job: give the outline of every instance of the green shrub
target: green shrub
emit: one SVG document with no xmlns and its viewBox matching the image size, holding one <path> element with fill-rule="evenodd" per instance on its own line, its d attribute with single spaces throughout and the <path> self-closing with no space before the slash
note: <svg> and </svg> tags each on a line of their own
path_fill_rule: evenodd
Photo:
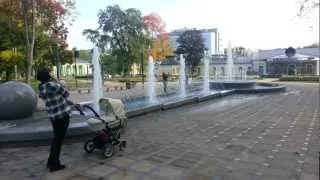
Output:
<svg viewBox="0 0 320 180">
<path fill-rule="evenodd" d="M 77 79 L 92 79 L 94 77 L 91 75 L 86 75 L 82 76 L 76 76 Z"/>
<path fill-rule="evenodd" d="M 279 81 L 299 81 L 314 82 L 318 82 L 320 77 L 318 76 L 284 76 L 280 78 Z"/>
<path fill-rule="evenodd" d="M 142 77 L 120 77 L 118 78 L 114 78 L 110 79 L 111 81 L 126 82 L 142 82 Z M 144 81 L 148 80 L 146 79 L 148 78 L 144 78 Z"/>
</svg>

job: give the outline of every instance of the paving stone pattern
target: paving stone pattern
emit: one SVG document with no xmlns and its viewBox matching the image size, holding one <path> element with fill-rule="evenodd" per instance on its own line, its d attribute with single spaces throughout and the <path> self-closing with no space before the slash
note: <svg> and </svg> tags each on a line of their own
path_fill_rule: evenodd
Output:
<svg viewBox="0 0 320 180">
<path fill-rule="evenodd" d="M 0 179 L 55 179 L 59 180 L 126 179 L 142 180 L 147 179 L 157 180 L 178 179 L 223 180 L 221 179 L 234 180 L 244 179 L 261 180 L 271 179 L 276 180 L 314 180 L 318 179 L 319 169 L 318 155 L 320 147 L 319 140 L 319 121 L 320 117 L 319 102 L 319 88 L 317 84 L 301 84 L 289 83 L 287 92 L 283 93 L 248 96 L 233 95 L 220 99 L 186 106 L 176 109 L 148 114 L 144 116 L 129 119 L 127 128 L 123 136 L 128 142 L 128 148 L 123 152 L 117 152 L 115 156 L 109 159 L 104 159 L 98 150 L 91 154 L 86 154 L 83 150 L 83 143 L 86 138 L 79 138 L 79 141 L 65 143 L 62 150 L 62 161 L 67 165 L 68 169 L 54 173 L 49 173 L 45 167 L 49 146 L 11 148 L 5 147 L 0 148 Z"/>
</svg>

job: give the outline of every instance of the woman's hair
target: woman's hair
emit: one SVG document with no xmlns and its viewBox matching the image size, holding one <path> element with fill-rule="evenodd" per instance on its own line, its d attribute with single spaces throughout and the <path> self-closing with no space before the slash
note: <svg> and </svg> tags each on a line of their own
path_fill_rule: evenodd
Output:
<svg viewBox="0 0 320 180">
<path fill-rule="evenodd" d="M 37 80 L 41 81 L 42 82 L 47 82 L 51 80 L 50 72 L 49 69 L 45 68 L 41 69 L 39 69 L 37 73 Z"/>
</svg>

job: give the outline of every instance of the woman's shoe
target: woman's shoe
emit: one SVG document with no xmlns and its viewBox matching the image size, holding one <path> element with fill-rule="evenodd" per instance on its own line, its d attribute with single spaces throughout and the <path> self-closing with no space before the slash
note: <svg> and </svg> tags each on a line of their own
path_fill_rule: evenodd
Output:
<svg viewBox="0 0 320 180">
<path fill-rule="evenodd" d="M 58 166 L 53 166 L 49 167 L 51 173 L 52 172 L 53 172 L 65 169 L 66 168 L 65 165 L 56 165 Z"/>
</svg>

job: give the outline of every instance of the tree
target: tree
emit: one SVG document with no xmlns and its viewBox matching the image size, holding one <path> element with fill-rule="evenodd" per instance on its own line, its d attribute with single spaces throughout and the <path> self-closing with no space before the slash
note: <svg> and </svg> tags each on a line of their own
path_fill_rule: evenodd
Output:
<svg viewBox="0 0 320 180">
<path fill-rule="evenodd" d="M 0 51 L 0 69 L 4 70 L 6 73 L 6 81 L 8 81 L 10 76 L 14 69 L 14 66 L 18 66 L 21 61 L 23 57 L 22 53 L 21 53 L 15 50 L 17 49 L 11 49 L 13 50 L 8 50 Z"/>
<path fill-rule="evenodd" d="M 319 0 L 299 0 L 298 2 L 299 4 L 298 17 L 304 19 L 308 21 L 308 23 L 309 29 L 313 29 L 316 25 L 319 25 L 319 12 L 320 4 Z"/>
<path fill-rule="evenodd" d="M 89 60 L 90 58 L 90 50 L 79 50 L 79 58 L 83 60 Z"/>
<path fill-rule="evenodd" d="M 320 43 L 313 43 L 313 44 L 302 47 L 304 48 L 320 48 Z"/>
<path fill-rule="evenodd" d="M 160 15 L 154 12 L 150 13 L 150 14 L 143 17 L 143 22 L 146 28 L 147 33 L 152 36 L 152 39 L 161 33 L 165 32 L 165 24 Z"/>
<path fill-rule="evenodd" d="M 154 39 L 152 45 L 151 49 L 151 53 L 154 59 L 157 60 L 162 60 L 169 56 L 173 54 L 173 50 L 170 45 L 170 42 L 168 33 L 161 33 L 158 37 Z"/>
<path fill-rule="evenodd" d="M 109 46 L 111 50 L 111 55 L 114 56 L 117 62 L 117 72 L 120 72 L 126 75 L 130 72 L 133 63 L 138 62 L 141 56 L 141 49 L 143 49 L 143 45 L 148 41 L 147 37 L 143 34 L 144 27 L 141 14 L 139 10 L 132 8 L 127 9 L 123 11 L 117 4 L 113 6 L 107 6 L 106 9 L 102 10 L 98 13 L 98 21 L 99 27 L 96 29 L 85 29 L 82 34 L 84 35 L 104 52 L 107 46 Z"/>
<path fill-rule="evenodd" d="M 177 40 L 177 42 L 179 45 L 175 53 L 178 55 L 180 54 L 184 54 L 186 61 L 187 65 L 190 67 L 192 76 L 194 73 L 196 68 L 200 62 L 204 55 L 204 51 L 205 49 L 203 41 L 201 34 L 201 31 L 197 30 L 187 30 L 181 34 Z"/>
<path fill-rule="evenodd" d="M 285 52 L 286 56 L 289 58 L 293 57 L 295 55 L 296 51 L 293 47 L 290 47 L 286 49 Z"/>
<path fill-rule="evenodd" d="M 117 73 L 117 62 L 116 57 L 106 53 L 105 53 L 100 56 L 100 60 L 102 65 L 103 72 L 113 75 Z"/>
<path fill-rule="evenodd" d="M 232 48 L 232 54 L 235 56 L 245 56 L 245 48 L 240 46 L 241 47 L 236 47 Z"/>
<path fill-rule="evenodd" d="M 233 57 L 251 57 L 252 55 L 252 50 L 246 48 L 241 46 L 237 46 L 239 47 L 233 47 L 232 49 L 232 53 Z M 227 55 L 228 50 L 226 47 L 224 50 L 225 55 L 226 53 Z"/>
<path fill-rule="evenodd" d="M 299 11 L 298 15 L 301 16 L 305 15 L 305 14 L 309 13 L 314 10 L 318 10 L 318 9 L 320 5 L 319 1 L 317 0 L 301 0 L 299 3 Z"/>
<path fill-rule="evenodd" d="M 165 23 L 162 19 L 158 14 L 154 12 L 150 14 L 143 17 L 143 22 L 147 31 L 147 35 L 151 38 L 152 42 L 151 47 L 151 54 L 155 60 L 161 60 L 172 54 L 173 52 L 169 42 L 169 36 L 167 32 L 165 32 Z"/>
<path fill-rule="evenodd" d="M 0 3 L 0 8 L 6 12 L 8 16 L 12 19 L 12 21 L 20 26 L 24 27 L 24 34 L 26 54 L 27 63 L 28 65 L 26 79 L 30 85 L 30 80 L 32 69 L 34 62 L 34 50 L 35 42 L 37 37 L 37 33 L 41 33 L 54 34 L 56 39 L 56 43 L 63 43 L 66 39 L 68 32 L 65 23 L 69 16 L 72 16 L 72 11 L 74 8 L 74 1 L 70 0 L 61 1 L 57 2 L 56 0 L 5 0 Z"/>
</svg>

